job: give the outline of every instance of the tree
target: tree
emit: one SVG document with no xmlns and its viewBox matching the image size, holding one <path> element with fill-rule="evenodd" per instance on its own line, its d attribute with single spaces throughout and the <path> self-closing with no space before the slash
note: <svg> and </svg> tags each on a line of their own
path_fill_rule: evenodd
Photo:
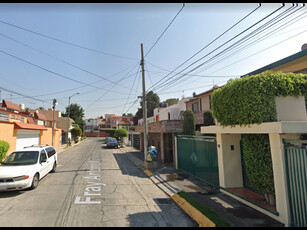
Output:
<svg viewBox="0 0 307 230">
<path fill-rule="evenodd" d="M 186 135 L 195 135 L 195 120 L 193 111 L 189 110 L 186 110 L 183 114 L 184 119 L 183 122 L 183 134 Z"/>
<path fill-rule="evenodd" d="M 123 112 L 122 117 L 133 117 L 133 114 L 131 113 L 126 113 L 128 114 L 124 113 Z"/>
<path fill-rule="evenodd" d="M 207 112 L 206 110 L 203 114 L 203 122 L 204 126 L 208 126 L 213 125 L 215 124 L 213 116 L 211 111 L 209 109 Z"/>
<path fill-rule="evenodd" d="M 174 104 L 176 104 L 180 101 L 179 100 L 178 98 L 168 98 L 170 99 L 165 99 L 167 100 L 163 101 L 163 103 L 167 103 L 169 107 L 170 106 Z"/>
<path fill-rule="evenodd" d="M 80 137 L 82 133 L 82 130 L 78 127 L 77 126 L 72 129 L 71 130 L 71 134 L 73 138 L 75 141 L 76 142 L 78 142 L 78 137 Z"/>
<path fill-rule="evenodd" d="M 122 143 L 122 138 L 125 137 L 129 136 L 128 135 L 128 131 L 125 129 L 116 129 L 114 133 L 114 137 L 119 138 L 120 138 L 120 139 Z"/>
<path fill-rule="evenodd" d="M 5 158 L 6 154 L 10 147 L 10 144 L 7 142 L 3 140 L 0 140 L 0 162 Z"/>
<path fill-rule="evenodd" d="M 80 105 L 76 104 L 72 104 L 68 107 L 67 105 L 65 114 L 63 111 L 62 116 L 64 117 L 68 117 L 68 109 L 70 108 L 69 118 L 73 119 L 74 120 L 76 124 L 78 124 L 81 129 L 83 130 L 84 121 L 83 119 L 84 115 L 84 111 L 82 107 Z"/>
<path fill-rule="evenodd" d="M 149 91 L 146 95 L 147 113 L 147 117 L 152 117 L 154 113 L 155 112 L 153 112 L 155 108 L 159 107 L 160 99 L 158 95 L 152 91 Z M 143 112 L 142 105 L 143 101 L 141 99 L 140 106 L 141 104 L 141 108 L 138 108 L 138 111 L 137 111 L 135 116 L 139 117 L 137 118 L 142 118 L 143 116 Z"/>
</svg>

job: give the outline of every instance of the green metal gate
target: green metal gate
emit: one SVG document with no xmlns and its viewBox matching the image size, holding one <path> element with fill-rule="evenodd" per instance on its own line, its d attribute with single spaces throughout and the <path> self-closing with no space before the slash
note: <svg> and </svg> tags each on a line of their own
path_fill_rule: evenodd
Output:
<svg viewBox="0 0 307 230">
<path fill-rule="evenodd" d="M 285 157 L 288 187 L 289 200 L 291 219 L 291 225 L 295 227 L 307 227 L 307 149 L 303 148 L 296 147 L 284 142 L 285 144 Z"/>
<path fill-rule="evenodd" d="M 210 139 L 196 136 L 178 135 L 177 138 L 177 153 L 178 169 L 183 171 L 194 176 L 199 179 L 215 187 L 219 187 L 218 163 L 217 154 L 217 146 L 215 138 Z"/>
</svg>

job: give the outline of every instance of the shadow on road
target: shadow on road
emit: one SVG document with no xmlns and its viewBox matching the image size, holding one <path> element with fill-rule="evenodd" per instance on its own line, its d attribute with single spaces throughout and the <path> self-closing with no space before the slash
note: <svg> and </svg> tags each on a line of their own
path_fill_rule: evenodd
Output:
<svg viewBox="0 0 307 230">
<path fill-rule="evenodd" d="M 14 197 L 20 195 L 27 191 L 29 189 L 24 189 L 26 190 L 20 190 L 10 191 L 6 191 L 0 192 L 0 200 L 1 198 L 5 198 Z"/>
<path fill-rule="evenodd" d="M 147 178 L 146 174 L 145 174 L 133 164 L 125 154 L 117 153 L 113 153 L 114 158 L 115 158 L 120 169 L 123 175 L 127 175 L 134 176 L 142 178 Z"/>
<path fill-rule="evenodd" d="M 127 215 L 130 223 L 130 227 L 198 227 L 198 224 L 185 213 L 180 210 L 176 205 L 172 199 L 168 198 L 153 198 L 158 207 L 159 212 L 143 212 Z M 159 221 L 158 217 L 159 215 L 163 219 L 164 223 Z"/>
</svg>

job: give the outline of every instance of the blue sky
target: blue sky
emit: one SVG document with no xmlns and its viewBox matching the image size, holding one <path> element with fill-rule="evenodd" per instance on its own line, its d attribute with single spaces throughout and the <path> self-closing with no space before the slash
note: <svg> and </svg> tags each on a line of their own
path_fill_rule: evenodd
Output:
<svg viewBox="0 0 307 230">
<path fill-rule="evenodd" d="M 87 3 L 54 3 L 42 4 L 18 3 L 10 4 L 0 3 L 0 81 L 1 99 L 7 99 L 30 108 L 51 107 L 53 98 L 57 99 L 58 103 L 56 109 L 63 111 L 68 104 L 68 98 L 77 92 L 81 94 L 71 97 L 71 103 L 78 103 L 85 111 L 85 118 L 95 117 L 109 113 L 120 115 L 127 112 L 135 114 L 139 106 L 139 101 L 135 102 L 142 92 L 140 67 L 141 43 L 144 45 L 146 89 L 153 89 L 159 96 L 161 101 L 171 98 L 178 98 L 192 96 L 193 92 L 200 93 L 210 89 L 214 84 L 223 85 L 230 79 L 238 77 L 300 51 L 303 44 L 307 42 L 307 27 L 306 6 L 300 9 L 301 5 L 291 8 L 291 3 L 287 3 L 284 7 L 248 30 L 247 29 L 281 7 L 281 3 L 262 3 L 259 9 L 257 3 L 187 3 L 152 49 L 148 52 L 182 7 L 183 3 Z M 259 33 L 235 47 L 235 43 L 258 28 Z M 266 23 L 278 15 L 274 25 L 262 31 Z M 247 15 L 254 10 L 255 11 L 218 39 L 214 40 Z M 179 66 L 195 54 L 205 46 L 207 47 L 188 62 L 174 71 Z M 202 57 L 201 61 L 195 63 L 180 74 L 175 74 Z M 187 75 L 182 75 L 204 62 L 204 64 Z M 169 79 L 164 88 L 156 82 L 162 83 L 162 79 Z M 180 80 L 170 85 L 171 80 L 181 76 Z M 245 30 L 247 32 L 233 38 Z"/>
</svg>

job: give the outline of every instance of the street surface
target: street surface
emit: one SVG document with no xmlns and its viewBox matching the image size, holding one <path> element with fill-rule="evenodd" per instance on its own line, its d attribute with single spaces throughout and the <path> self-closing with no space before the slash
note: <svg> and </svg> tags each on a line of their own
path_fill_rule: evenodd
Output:
<svg viewBox="0 0 307 230">
<path fill-rule="evenodd" d="M 183 227 L 198 226 L 195 222 L 186 214 L 161 190 L 140 170 L 130 161 L 120 149 L 107 149 L 102 138 L 88 138 L 78 145 L 63 152 L 58 155 L 58 166 L 55 173 L 50 173 L 40 181 L 39 186 L 34 190 L 0 192 L 0 226 L 68 226 L 119 227 L 153 227 L 176 226 Z"/>
</svg>

